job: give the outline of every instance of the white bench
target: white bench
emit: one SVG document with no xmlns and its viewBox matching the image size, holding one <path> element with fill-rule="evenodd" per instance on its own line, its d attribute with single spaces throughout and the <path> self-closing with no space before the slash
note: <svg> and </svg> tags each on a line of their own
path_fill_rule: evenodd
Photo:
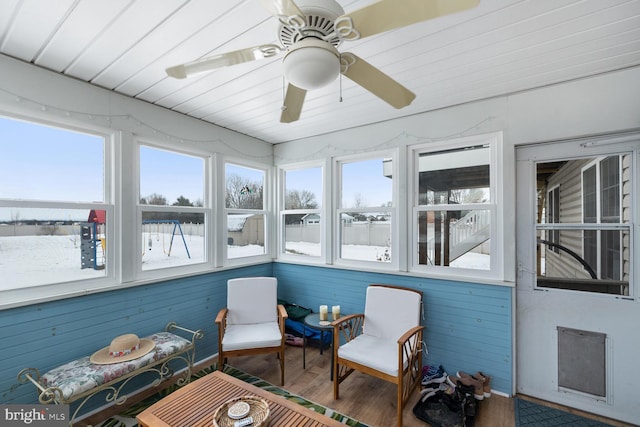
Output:
<svg viewBox="0 0 640 427">
<path fill-rule="evenodd" d="M 70 426 L 74 422 L 77 415 L 87 401 L 100 392 L 107 390 L 106 401 L 121 405 L 125 403 L 127 396 L 121 393 L 130 380 L 144 373 L 151 372 L 158 375 L 151 385 L 155 387 L 174 374 L 168 363 L 174 360 L 182 360 L 186 365 L 186 369 L 177 383 L 181 385 L 188 383 L 190 379 L 195 356 L 195 340 L 205 336 L 201 330 L 194 331 L 178 326 L 172 322 L 166 325 L 165 331 L 145 337 L 154 341 L 155 347 L 153 351 L 137 359 L 114 364 L 100 365 L 91 363 L 88 355 L 55 368 L 41 375 L 37 368 L 24 368 L 18 375 L 18 381 L 22 383 L 32 382 L 37 388 L 39 402 L 45 404 L 68 404 L 83 399 L 70 418 Z M 173 333 L 176 329 L 190 334 L 189 340 Z"/>
</svg>

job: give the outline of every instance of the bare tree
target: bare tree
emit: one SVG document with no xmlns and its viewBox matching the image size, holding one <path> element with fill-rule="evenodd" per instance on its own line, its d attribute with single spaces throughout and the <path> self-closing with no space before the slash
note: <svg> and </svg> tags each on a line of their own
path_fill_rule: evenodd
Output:
<svg viewBox="0 0 640 427">
<path fill-rule="evenodd" d="M 20 218 L 21 216 L 19 211 L 14 211 L 12 209 L 10 214 L 11 216 L 11 222 L 13 223 L 14 231 L 14 236 L 17 235 L 17 225 L 20 220 Z"/>
<path fill-rule="evenodd" d="M 235 174 L 230 174 L 226 180 L 225 205 L 227 208 L 248 209 L 264 209 L 263 198 L 263 188 L 262 183 L 251 182 L 249 179 Z"/>
<path fill-rule="evenodd" d="M 166 197 L 156 193 L 154 193 L 144 198 L 141 198 L 140 202 L 141 204 L 158 205 L 168 205 Z"/>
<path fill-rule="evenodd" d="M 316 198 L 315 194 L 307 190 L 288 190 L 286 196 L 285 209 L 315 209 L 319 206 L 315 199 Z"/>
<path fill-rule="evenodd" d="M 353 207 L 356 208 L 364 207 L 367 205 L 366 201 L 364 197 L 361 193 L 358 193 L 354 194 L 354 200 Z"/>
</svg>

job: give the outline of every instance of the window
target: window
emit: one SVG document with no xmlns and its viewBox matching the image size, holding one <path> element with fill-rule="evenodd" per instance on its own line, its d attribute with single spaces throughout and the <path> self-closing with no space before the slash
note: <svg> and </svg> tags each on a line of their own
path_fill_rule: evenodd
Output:
<svg viewBox="0 0 640 427">
<path fill-rule="evenodd" d="M 492 139 L 486 137 L 467 141 L 450 141 L 444 149 L 425 148 L 415 150 L 414 155 L 414 237 L 416 244 L 413 254 L 414 269 L 451 274 L 465 274 L 482 272 L 486 275 L 500 276 L 492 256 L 496 227 L 497 203 L 494 196 L 496 192 L 495 168 L 493 158 L 496 147 Z"/>
<path fill-rule="evenodd" d="M 6 117 L 0 117 L 0 206 L 0 250 L 2 254 L 0 261 L 0 291 L 70 281 L 104 278 L 113 268 L 106 247 L 113 209 L 108 196 L 105 155 L 107 143 L 103 136 L 13 119 Z"/>
<path fill-rule="evenodd" d="M 340 177 L 340 188 L 336 222 L 338 248 L 338 257 L 342 260 L 363 261 L 387 264 L 392 263 L 394 255 L 392 229 L 395 213 L 393 187 L 393 161 L 391 156 L 354 161 L 339 161 L 338 166 Z"/>
<path fill-rule="evenodd" d="M 140 145 L 140 181 L 139 200 L 141 240 L 141 270 L 152 270 L 161 268 L 182 266 L 204 262 L 208 259 L 205 249 L 206 212 L 205 193 L 205 158 L 180 153 L 146 145 Z"/>
<path fill-rule="evenodd" d="M 621 181 L 620 156 L 611 156 L 595 162 L 582 170 L 583 200 L 583 222 L 592 224 L 607 223 L 621 223 Z M 583 251 L 585 261 L 593 268 L 600 279 L 621 280 L 621 260 L 622 236 L 620 232 L 615 230 L 583 230 L 584 247 Z"/>
<path fill-rule="evenodd" d="M 547 215 L 547 223 L 551 224 L 559 222 L 560 212 L 559 202 L 560 198 L 560 189 L 558 185 L 548 192 L 547 197 L 547 207 L 546 211 Z M 548 249 L 559 254 L 560 249 L 558 248 L 559 240 L 559 230 L 548 230 L 548 236 L 547 240 L 549 245 Z"/>
<path fill-rule="evenodd" d="M 266 255 L 266 234 L 265 183 L 266 174 L 265 170 L 251 168 L 230 163 L 226 163 L 225 172 L 225 199 L 227 234 L 227 259 L 235 259 L 262 255 Z"/>
<path fill-rule="evenodd" d="M 631 189 L 631 154 L 622 154 L 603 157 L 592 157 L 537 164 L 538 191 L 557 186 L 564 189 L 557 198 L 558 214 L 556 222 L 545 224 L 538 220 L 537 229 L 539 234 L 558 235 L 554 245 L 557 251 L 548 251 L 548 241 L 538 241 L 537 287 L 622 295 L 629 295 L 630 254 L 632 249 L 630 220 L 633 195 Z"/>
<path fill-rule="evenodd" d="M 319 166 L 299 169 L 287 169 L 282 171 L 281 175 L 284 186 L 283 191 L 281 217 L 282 254 L 298 258 L 311 257 L 318 259 L 322 256 L 322 234 L 323 224 L 322 220 L 323 178 L 323 168 Z"/>
</svg>

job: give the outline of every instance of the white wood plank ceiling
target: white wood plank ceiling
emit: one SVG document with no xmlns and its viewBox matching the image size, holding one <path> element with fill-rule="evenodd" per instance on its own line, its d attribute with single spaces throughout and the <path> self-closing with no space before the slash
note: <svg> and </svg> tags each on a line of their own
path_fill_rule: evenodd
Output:
<svg viewBox="0 0 640 427">
<path fill-rule="evenodd" d="M 0 53 L 142 100 L 273 143 L 288 141 L 367 124 L 635 66 L 640 65 L 640 0 L 481 0 L 478 7 L 340 45 L 339 50 L 352 52 L 371 63 L 415 93 L 417 97 L 410 106 L 397 110 L 346 78 L 338 79 L 329 86 L 308 92 L 299 121 L 287 124 L 279 122 L 283 99 L 282 54 L 272 58 L 236 65 L 181 80 L 167 77 L 164 68 L 212 55 L 267 43 L 279 44 L 277 36 L 278 21 L 256 0 L 233 1 L 215 0 L 1 0 L 0 5 Z M 370 4 L 372 0 L 337 0 L 347 13 Z"/>
</svg>

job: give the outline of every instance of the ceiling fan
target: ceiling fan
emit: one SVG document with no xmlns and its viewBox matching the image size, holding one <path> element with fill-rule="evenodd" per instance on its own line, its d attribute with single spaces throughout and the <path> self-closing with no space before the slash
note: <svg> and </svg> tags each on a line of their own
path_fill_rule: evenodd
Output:
<svg viewBox="0 0 640 427">
<path fill-rule="evenodd" d="M 193 74 L 255 60 L 273 57 L 286 50 L 283 58 L 284 74 L 288 84 L 280 121 L 288 124 L 299 119 L 307 91 L 322 87 L 335 80 L 340 73 L 399 110 L 408 105 L 416 98 L 413 93 L 378 69 L 352 53 L 337 51 L 342 42 L 355 40 L 474 7 L 480 0 L 382 0 L 346 14 L 336 0 L 259 0 L 262 4 L 280 23 L 278 37 L 281 45 L 271 44 L 260 45 L 209 57 L 167 68 L 166 72 L 170 77 L 185 78 Z"/>
</svg>

